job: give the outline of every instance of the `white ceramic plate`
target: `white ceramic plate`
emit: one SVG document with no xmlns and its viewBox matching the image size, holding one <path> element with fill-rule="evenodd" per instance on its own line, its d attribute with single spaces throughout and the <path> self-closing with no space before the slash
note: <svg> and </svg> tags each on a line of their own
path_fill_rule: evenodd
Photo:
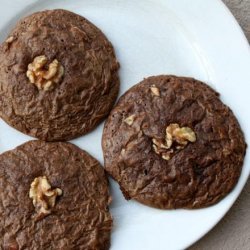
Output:
<svg viewBox="0 0 250 250">
<path fill-rule="evenodd" d="M 7 34 L 19 18 L 38 10 L 57 8 L 68 9 L 86 17 L 102 29 L 114 45 L 121 67 L 120 73 L 121 81 L 121 94 L 130 87 L 147 76 L 161 74 L 172 74 L 195 77 L 208 83 L 220 92 L 224 102 L 232 108 L 238 118 L 245 133 L 246 141 L 250 144 L 250 131 L 249 126 L 250 117 L 248 113 L 250 84 L 250 55 L 249 46 L 240 28 L 230 13 L 219 0 L 90 0 L 25 0 L 0 0 L 1 5 L 0 16 L 0 41 L 4 40 Z M 159 250 L 184 249 L 204 235 L 224 216 L 240 193 L 248 177 L 250 171 L 249 156 L 247 153 L 241 177 L 237 186 L 223 201 L 213 207 L 192 211 L 183 210 L 165 211 L 150 208 L 133 201 L 125 201 L 116 183 L 111 181 L 113 200 L 111 209 L 114 219 L 114 228 L 112 236 L 112 250 Z M 9 127 L 4 122 L 0 121 L 0 152 L 13 148 L 31 139 Z M 103 162 L 101 146 L 102 124 L 95 131 L 72 142 L 85 149 L 98 159 Z"/>
</svg>

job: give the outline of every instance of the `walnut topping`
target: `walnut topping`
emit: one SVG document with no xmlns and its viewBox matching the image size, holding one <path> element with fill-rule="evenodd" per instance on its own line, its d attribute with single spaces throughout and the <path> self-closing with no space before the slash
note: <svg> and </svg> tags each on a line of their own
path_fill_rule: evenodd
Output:
<svg viewBox="0 0 250 250">
<path fill-rule="evenodd" d="M 170 161 L 172 151 L 167 152 L 163 153 L 162 152 L 162 157 L 163 159 L 168 161 L 169 159 Z"/>
<path fill-rule="evenodd" d="M 170 146 L 172 145 L 173 141 L 176 141 L 178 144 L 185 145 L 189 142 L 195 142 L 196 140 L 196 136 L 192 129 L 191 129 L 188 127 L 179 127 L 179 125 L 177 124 L 170 124 L 166 129 L 166 140 L 169 140 Z"/>
<path fill-rule="evenodd" d="M 161 142 L 161 141 L 158 140 L 153 138 L 152 140 L 156 147 L 157 146 L 158 148 L 165 149 L 169 149 L 169 147 Z"/>
<path fill-rule="evenodd" d="M 126 123 L 130 126 L 133 124 L 135 117 L 135 115 L 132 115 L 128 117 L 123 121 Z"/>
<path fill-rule="evenodd" d="M 48 60 L 46 56 L 42 55 L 34 58 L 33 62 L 28 65 L 28 70 L 26 74 L 30 82 L 31 83 L 36 85 L 39 90 L 43 89 L 43 90 L 47 91 L 52 89 L 54 86 L 60 82 L 62 78 L 64 73 L 64 69 L 62 65 L 59 63 L 57 59 L 55 59 L 49 64 L 47 70 L 45 67 L 48 62 Z"/>
<path fill-rule="evenodd" d="M 121 154 L 122 156 L 125 155 L 126 150 L 124 148 L 121 150 Z"/>
<path fill-rule="evenodd" d="M 11 37 L 7 38 L 5 42 L 8 43 L 12 43 L 14 41 L 14 37 L 13 36 L 9 36 Z"/>
<path fill-rule="evenodd" d="M 51 210 L 55 205 L 56 200 L 57 196 L 61 196 L 62 194 L 62 190 L 58 188 L 52 189 L 50 184 L 45 176 L 41 177 L 39 177 L 35 178 L 30 187 L 29 196 L 33 201 L 33 204 L 38 214 L 38 219 L 42 218 L 45 216 L 49 215 L 51 212 Z"/>
<path fill-rule="evenodd" d="M 153 84 L 150 88 L 152 93 L 156 96 L 160 96 L 160 92 L 158 88 L 154 85 Z"/>
<path fill-rule="evenodd" d="M 162 158 L 166 160 L 170 160 L 174 152 L 181 150 L 190 142 L 195 142 L 196 140 L 196 136 L 194 132 L 191 128 L 187 127 L 181 127 L 177 124 L 171 124 L 166 128 L 166 132 L 165 141 L 153 138 L 152 140 L 153 144 L 153 149 L 155 153 L 161 155 Z"/>
</svg>

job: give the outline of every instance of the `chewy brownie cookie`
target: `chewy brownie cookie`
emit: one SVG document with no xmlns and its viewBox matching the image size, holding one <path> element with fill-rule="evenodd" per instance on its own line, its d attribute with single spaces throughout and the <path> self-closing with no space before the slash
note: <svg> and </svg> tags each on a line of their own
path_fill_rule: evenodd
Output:
<svg viewBox="0 0 250 250">
<path fill-rule="evenodd" d="M 103 169 L 97 161 L 84 151 L 69 143 L 57 142 L 48 143 L 39 141 L 31 141 L 20 146 L 13 150 L 0 155 L 0 214 L 1 218 L 0 223 L 0 249 L 10 249 L 14 250 L 23 249 L 32 249 L 36 250 L 53 249 L 65 249 L 104 250 L 109 249 L 110 243 L 110 236 L 112 224 L 112 219 L 108 210 L 108 206 L 110 199 L 108 188 L 108 182 Z"/>
<path fill-rule="evenodd" d="M 65 10 L 50 10 L 36 13 L 21 20 L 10 34 L 7 39 L 0 47 L 0 116 L 10 125 L 24 133 L 48 141 L 69 140 L 89 132 L 108 114 L 113 105 L 118 94 L 119 87 L 118 70 L 119 66 L 111 44 L 100 30 L 87 20 L 80 16 Z"/>
<path fill-rule="evenodd" d="M 166 209 L 179 208 L 197 208 L 209 206 L 217 202 L 230 192 L 235 185 L 240 175 L 246 148 L 242 131 L 232 111 L 220 101 L 219 94 L 202 82 L 189 78 L 162 75 L 148 78 L 130 89 L 122 96 L 106 122 L 104 130 L 102 144 L 105 161 L 105 167 L 108 172 L 119 184 L 124 196 L 128 199 L 135 199 L 140 202 L 153 207 Z"/>
</svg>

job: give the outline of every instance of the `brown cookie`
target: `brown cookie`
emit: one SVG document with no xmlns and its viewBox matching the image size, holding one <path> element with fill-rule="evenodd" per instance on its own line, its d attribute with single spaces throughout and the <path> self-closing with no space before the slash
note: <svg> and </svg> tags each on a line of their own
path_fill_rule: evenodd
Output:
<svg viewBox="0 0 250 250">
<path fill-rule="evenodd" d="M 19 21 L 4 43 L 0 47 L 0 116 L 10 125 L 24 133 L 47 141 L 70 140 L 93 130 L 110 111 L 118 95 L 119 85 L 118 71 L 119 65 L 116 59 L 112 45 L 98 28 L 81 16 L 65 10 L 49 10 L 35 13 Z"/>
<path fill-rule="evenodd" d="M 110 243 L 110 236 L 112 224 L 112 219 L 108 210 L 108 206 L 110 199 L 108 188 L 108 182 L 103 169 L 97 161 L 84 151 L 69 143 L 57 142 L 48 143 L 39 141 L 31 141 L 20 146 L 13 150 L 0 155 L 0 213 L 1 217 L 0 224 L 0 249 L 65 249 L 104 250 L 109 249 Z"/>
<path fill-rule="evenodd" d="M 191 78 L 162 75 L 148 78 L 133 87 L 122 96 L 106 122 L 103 135 L 102 144 L 105 161 L 105 167 L 108 172 L 119 184 L 124 196 L 128 199 L 134 199 L 149 206 L 166 209 L 179 208 L 197 208 L 209 206 L 217 202 L 230 192 L 237 182 L 240 175 L 246 148 L 242 131 L 235 117 L 230 109 L 220 101 L 218 93 L 204 83 Z"/>
</svg>

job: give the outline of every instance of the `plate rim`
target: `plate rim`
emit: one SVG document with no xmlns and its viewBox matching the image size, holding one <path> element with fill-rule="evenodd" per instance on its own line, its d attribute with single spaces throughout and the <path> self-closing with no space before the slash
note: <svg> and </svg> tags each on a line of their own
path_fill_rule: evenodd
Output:
<svg viewBox="0 0 250 250">
<path fill-rule="evenodd" d="M 242 29 L 241 28 L 233 15 L 223 2 L 220 0 L 208 0 L 204 1 L 205 2 L 210 2 L 211 5 L 215 4 L 216 5 L 220 6 L 221 10 L 225 13 L 223 14 L 226 15 L 232 20 L 234 24 L 235 25 L 231 27 L 233 31 L 233 29 L 240 34 L 242 34 L 237 37 L 238 40 L 241 40 L 242 44 L 243 45 L 247 47 L 250 48 L 246 37 Z M 237 193 L 233 199 L 230 205 L 221 216 L 219 216 L 215 223 L 202 233 L 197 239 L 185 247 L 188 248 L 207 234 L 213 228 L 218 224 L 225 215 L 231 208 L 235 202 L 239 197 L 245 185 L 250 174 L 250 169 L 248 169 L 247 176 L 244 176 L 245 179 L 244 182 L 237 191 Z M 12 0 L 12 4 L 16 3 L 15 8 L 16 9 L 17 9 L 19 4 L 19 6 L 24 9 L 23 10 L 26 8 L 32 8 L 33 4 L 35 6 L 40 1 L 38 0 L 28 0 L 27 2 L 23 2 L 20 0 Z M 157 0 L 157 1 L 163 3 L 161 4 L 165 4 L 164 0 Z M 250 49 L 248 49 L 248 53 L 250 56 Z M 246 163 L 245 161 L 243 167 L 244 167 Z M 4 7 L 2 11 L 0 11 L 0 12 L 4 11 Z M 5 27 L 6 25 L 7 24 L 2 25 Z M 241 172 L 241 177 L 239 178 L 242 178 L 242 174 Z M 202 0 L 197 0 L 201 2 Z M 235 186 L 238 186 L 239 182 L 238 184 Z M 187 3 L 187 0 L 183 0 L 186 1 Z M 248 149 L 247 152 L 249 151 Z"/>
</svg>

